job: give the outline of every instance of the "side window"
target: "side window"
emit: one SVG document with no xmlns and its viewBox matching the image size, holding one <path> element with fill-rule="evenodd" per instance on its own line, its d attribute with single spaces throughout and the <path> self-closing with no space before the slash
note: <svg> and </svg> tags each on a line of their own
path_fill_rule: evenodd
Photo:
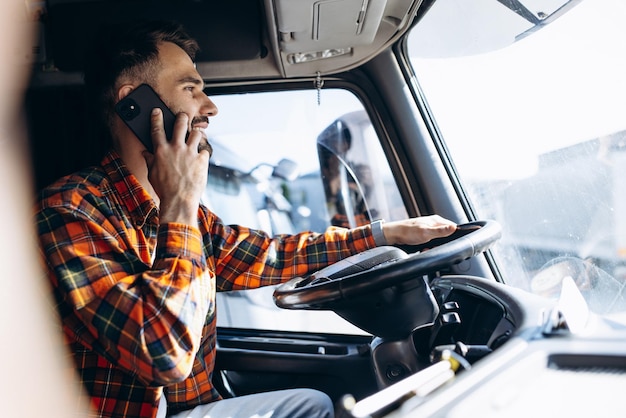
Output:
<svg viewBox="0 0 626 418">
<path fill-rule="evenodd" d="M 367 224 L 376 219 L 394 220 L 404 218 L 407 214 L 378 138 L 360 101 L 349 91 L 338 89 L 326 89 L 321 92 L 321 104 L 317 104 L 317 92 L 313 90 L 255 93 L 211 96 L 220 110 L 208 129 L 209 140 L 214 148 L 207 187 L 203 199 L 204 203 L 227 223 L 262 229 L 273 235 L 309 230 L 322 232 L 331 225 L 350 227 Z M 272 298 L 273 286 L 254 290 L 218 293 L 218 326 L 259 329 L 274 329 L 278 326 L 282 330 L 341 333 L 364 333 L 332 312 L 318 311 L 285 311 L 275 306 Z"/>
</svg>

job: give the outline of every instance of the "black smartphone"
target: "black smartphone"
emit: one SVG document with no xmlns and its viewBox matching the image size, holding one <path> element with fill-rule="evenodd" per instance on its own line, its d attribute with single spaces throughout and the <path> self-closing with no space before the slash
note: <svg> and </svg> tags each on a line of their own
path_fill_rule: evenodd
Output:
<svg viewBox="0 0 626 418">
<path fill-rule="evenodd" d="M 171 138 L 175 120 L 175 115 L 165 104 L 154 90 L 147 84 L 141 84 L 116 104 L 115 108 L 116 112 L 141 141 L 149 152 L 153 153 L 153 144 L 151 136 L 151 113 L 153 108 L 158 108 L 162 109 L 165 133 L 167 138 Z"/>
</svg>

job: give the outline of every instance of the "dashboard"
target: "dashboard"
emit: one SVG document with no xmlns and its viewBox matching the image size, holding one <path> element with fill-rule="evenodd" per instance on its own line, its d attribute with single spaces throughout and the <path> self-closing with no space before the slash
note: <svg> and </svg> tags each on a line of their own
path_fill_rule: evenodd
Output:
<svg viewBox="0 0 626 418">
<path fill-rule="evenodd" d="M 626 326 L 590 314 L 585 330 L 574 334 L 568 330 L 564 318 L 557 330 L 546 326 L 556 306 L 555 302 L 478 277 L 464 276 L 449 276 L 436 279 L 430 284 L 440 309 L 435 325 L 428 330 L 416 330 L 411 341 L 402 344 L 415 347 L 413 352 L 405 347 L 399 350 L 397 341 L 391 350 L 381 341 L 371 347 L 379 385 L 383 386 L 379 392 L 356 403 L 352 413 L 356 417 L 364 416 L 394 418 L 398 417 L 533 416 L 603 416 L 619 407 L 621 389 L 626 383 Z M 467 361 L 455 370 L 434 357 L 446 349 L 462 353 Z M 393 357 L 413 373 L 407 372 L 393 383 L 389 376 L 389 366 Z M 474 357 L 469 356 L 458 347 L 476 351 Z M 410 360 L 411 354 L 422 361 Z"/>
</svg>

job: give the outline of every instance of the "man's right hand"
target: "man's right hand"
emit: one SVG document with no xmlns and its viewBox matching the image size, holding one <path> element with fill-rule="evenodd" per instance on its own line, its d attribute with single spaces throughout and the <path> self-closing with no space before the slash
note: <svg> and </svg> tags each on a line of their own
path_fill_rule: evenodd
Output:
<svg viewBox="0 0 626 418">
<path fill-rule="evenodd" d="M 154 146 L 154 155 L 145 150 L 144 154 L 148 169 L 148 179 L 160 199 L 160 223 L 174 222 L 197 226 L 197 215 L 201 197 L 206 187 L 210 154 L 208 150 L 199 150 L 198 147 L 203 137 L 201 129 L 192 129 L 187 137 L 188 128 L 190 124 L 189 116 L 183 112 L 177 115 L 171 139 L 166 138 L 161 110 L 155 108 L 151 114 L 152 132 L 152 138 Z"/>
</svg>

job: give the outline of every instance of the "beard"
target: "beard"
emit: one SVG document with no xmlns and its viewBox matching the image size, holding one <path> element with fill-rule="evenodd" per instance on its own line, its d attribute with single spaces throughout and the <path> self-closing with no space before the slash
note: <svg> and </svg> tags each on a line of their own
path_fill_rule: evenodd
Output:
<svg viewBox="0 0 626 418">
<path fill-rule="evenodd" d="M 205 131 L 203 129 L 202 133 L 202 137 L 200 143 L 198 147 L 198 153 L 204 150 L 208 151 L 210 156 L 212 156 L 213 151 L 212 147 L 208 141 Z M 208 116 L 205 115 L 201 116 L 197 116 L 192 119 L 191 126 L 195 126 L 196 124 L 203 123 L 209 124 L 209 120 Z"/>
</svg>

